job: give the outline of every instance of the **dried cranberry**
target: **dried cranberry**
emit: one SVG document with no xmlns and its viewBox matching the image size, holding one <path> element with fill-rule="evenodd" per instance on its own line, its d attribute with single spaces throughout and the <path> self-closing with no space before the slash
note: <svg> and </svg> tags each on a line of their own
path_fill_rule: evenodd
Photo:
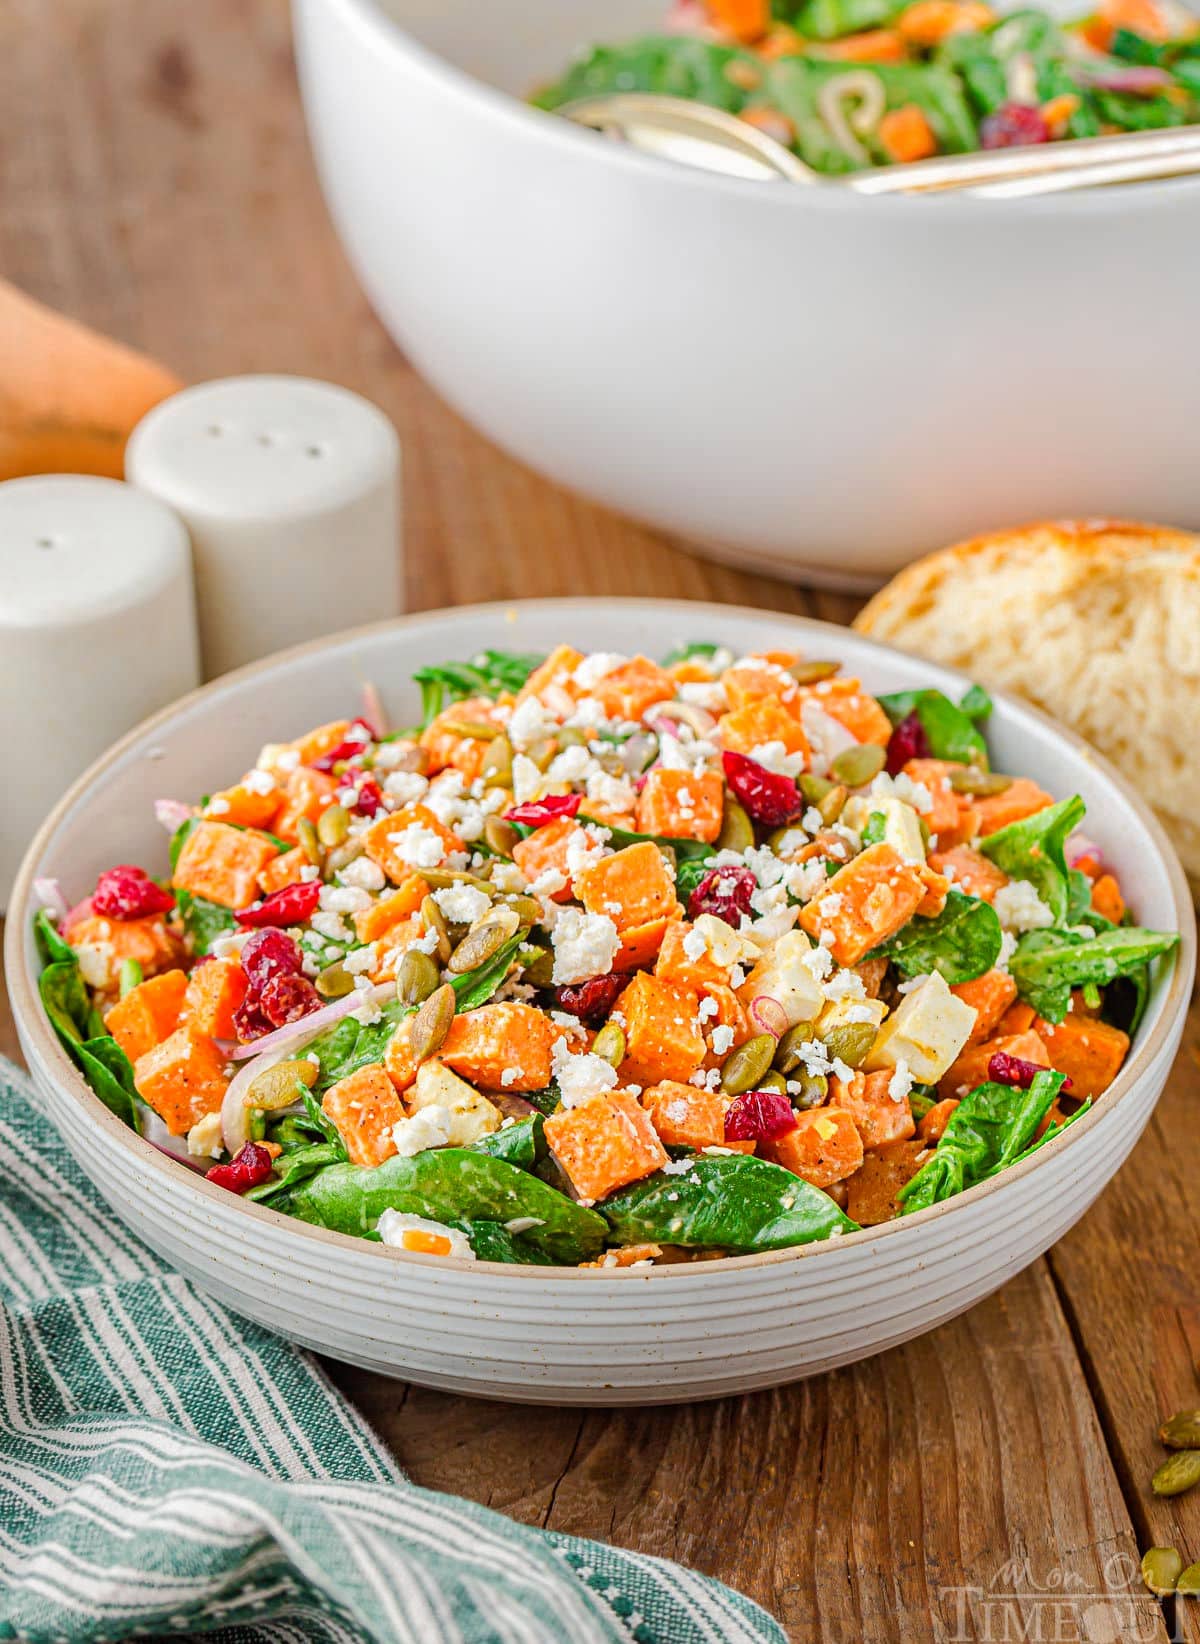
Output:
<svg viewBox="0 0 1200 1644">
<path fill-rule="evenodd" d="M 982 120 L 980 127 L 980 147 L 985 150 L 1045 143 L 1051 140 L 1050 128 L 1040 108 L 1020 103 L 1006 103 Z"/>
<path fill-rule="evenodd" d="M 887 746 L 886 771 L 893 776 L 899 773 L 910 759 L 931 757 L 931 749 L 925 728 L 917 712 L 913 710 L 894 727 Z"/>
<path fill-rule="evenodd" d="M 544 798 L 515 806 L 504 814 L 504 819 L 510 822 L 530 826 L 536 828 L 560 818 L 574 818 L 579 811 L 583 797 L 577 793 L 563 795 L 549 795 Z"/>
<path fill-rule="evenodd" d="M 263 1013 L 259 1006 L 260 995 L 256 992 L 247 994 L 241 1005 L 236 1008 L 233 1015 L 233 1024 L 238 1040 L 244 1044 L 251 1043 L 274 1031 L 274 1025 Z"/>
<path fill-rule="evenodd" d="M 237 913 L 236 917 L 238 924 L 244 927 L 285 927 L 303 923 L 318 909 L 321 886 L 319 880 L 299 882 L 282 888 Z"/>
<path fill-rule="evenodd" d="M 725 1114 L 724 1136 L 726 1141 L 763 1141 L 772 1140 L 789 1133 L 797 1128 L 797 1121 L 789 1099 L 785 1093 L 768 1090 L 748 1091 L 735 1097 Z"/>
<path fill-rule="evenodd" d="M 560 986 L 555 989 L 556 998 L 561 1009 L 589 1021 L 601 1020 L 608 1015 L 617 999 L 628 983 L 629 977 L 621 972 L 589 978 L 581 983 Z"/>
<path fill-rule="evenodd" d="M 337 764 L 348 762 L 361 756 L 365 746 L 374 739 L 374 732 L 362 721 L 356 721 L 351 725 L 345 739 L 327 752 L 310 762 L 311 768 L 328 773 L 332 771 Z"/>
<path fill-rule="evenodd" d="M 753 872 L 747 868 L 728 865 L 714 868 L 704 875 L 692 892 L 688 904 L 689 917 L 694 920 L 706 913 L 723 920 L 735 929 L 739 927 L 741 916 L 750 912 L 752 895 L 757 888 L 757 881 Z"/>
<path fill-rule="evenodd" d="M 988 1062 L 988 1077 L 991 1081 L 1028 1089 L 1038 1074 L 1051 1070 L 1039 1064 L 1003 1051 L 995 1051 Z M 1061 1089 L 1062 1094 L 1069 1093 L 1072 1083 L 1068 1075 Z"/>
<path fill-rule="evenodd" d="M 311 1014 L 322 1006 L 321 999 L 311 982 L 301 975 L 280 974 L 271 978 L 263 988 L 257 1002 L 258 1008 L 274 1027 L 281 1027 Z"/>
<path fill-rule="evenodd" d="M 271 1175 L 273 1166 L 270 1152 L 264 1147 L 254 1142 L 247 1142 L 230 1162 L 212 1167 L 206 1174 L 206 1179 L 237 1194 L 242 1194 L 264 1183 Z"/>
<path fill-rule="evenodd" d="M 349 808 L 357 813 L 369 818 L 376 816 L 384 807 L 384 793 L 373 777 L 366 777 L 358 786 L 355 797 Z"/>
<path fill-rule="evenodd" d="M 789 777 L 775 773 L 743 754 L 728 749 L 723 755 L 725 777 L 736 798 L 753 820 L 771 827 L 784 826 L 802 812 L 804 801 L 796 783 Z"/>
<path fill-rule="evenodd" d="M 268 981 L 277 974 L 300 974 L 302 967 L 302 956 L 296 943 L 280 929 L 265 928 L 251 933 L 242 946 L 239 957 L 249 980 L 251 992 L 257 996 Z"/>
<path fill-rule="evenodd" d="M 155 883 L 139 866 L 119 865 L 101 874 L 91 901 L 93 913 L 107 919 L 121 921 L 136 919 L 167 911 L 175 906 L 175 897 Z"/>
</svg>

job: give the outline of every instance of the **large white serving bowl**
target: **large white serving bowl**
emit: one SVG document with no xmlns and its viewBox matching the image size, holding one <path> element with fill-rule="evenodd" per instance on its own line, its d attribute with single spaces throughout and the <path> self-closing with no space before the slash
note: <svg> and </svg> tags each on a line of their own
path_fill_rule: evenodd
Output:
<svg viewBox="0 0 1200 1644">
<path fill-rule="evenodd" d="M 828 625 L 737 608 L 679 602 L 566 600 L 480 607 L 413 617 L 302 647 L 219 680 L 144 724 L 91 768 L 54 810 L 30 848 L 13 891 L 5 958 L 18 1030 L 37 1090 L 78 1162 L 120 1216 L 162 1256 L 238 1311 L 307 1346 L 347 1361 L 444 1389 L 515 1400 L 602 1404 L 690 1400 L 768 1386 L 844 1364 L 916 1335 L 970 1306 L 1035 1259 L 1083 1213 L 1130 1152 L 1161 1091 L 1180 1038 L 1194 969 L 1194 926 L 1186 882 L 1166 837 L 1138 798 L 1096 754 L 1034 710 L 1003 699 L 988 732 L 998 767 L 1030 773 L 1058 796 L 1077 791 L 1088 801 L 1088 833 L 1101 842 L 1141 920 L 1184 933 L 1179 954 L 1155 979 L 1146 1019 L 1125 1068 L 1099 1105 L 1033 1159 L 945 1206 L 822 1245 L 696 1265 L 610 1271 L 510 1267 L 417 1257 L 298 1223 L 208 1184 L 122 1126 L 94 1096 L 59 1046 L 37 1002 L 34 876 L 57 876 L 71 897 L 85 894 L 102 868 L 123 860 L 166 871 L 166 837 L 152 814 L 156 797 L 194 799 L 252 763 L 259 747 L 356 709 L 364 681 L 378 684 L 397 724 L 417 715 L 413 668 L 493 646 L 538 651 L 568 638 L 588 647 L 661 655 L 680 638 L 710 638 L 742 650 L 787 647 L 843 660 L 876 691 L 965 683 L 950 672 Z"/>
<path fill-rule="evenodd" d="M 497 442 L 552 478 L 651 524 L 707 544 L 719 557 L 807 580 L 870 585 L 925 550 L 1010 519 L 1099 512 L 1200 526 L 1200 476 L 1191 432 L 1200 420 L 1200 335 L 1184 319 L 1187 272 L 1200 266 L 1200 180 L 1186 180 L 1023 202 L 862 197 L 835 186 L 812 189 L 725 179 L 630 152 L 518 101 L 588 41 L 617 41 L 659 26 L 667 0 L 293 0 L 299 70 L 315 156 L 334 220 L 374 306 L 408 355 L 449 401 Z"/>
</svg>

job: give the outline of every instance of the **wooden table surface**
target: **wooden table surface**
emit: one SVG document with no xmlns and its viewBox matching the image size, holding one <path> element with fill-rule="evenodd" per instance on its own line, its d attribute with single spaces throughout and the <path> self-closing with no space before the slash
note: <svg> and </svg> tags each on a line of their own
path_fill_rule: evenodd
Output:
<svg viewBox="0 0 1200 1644">
<path fill-rule="evenodd" d="M 1150 1495 L 1157 1422 L 1178 1407 L 1200 1405 L 1199 1124 L 1195 1017 L 1172 1082 L 1132 1161 L 1087 1218 L 1044 1259 L 958 1321 L 872 1361 L 784 1389 L 690 1408 L 582 1412 L 469 1402 L 334 1366 L 334 1374 L 419 1483 L 471 1496 L 519 1519 L 682 1560 L 738 1586 L 780 1616 L 795 1641 L 1118 1641 L 1200 1639 L 1200 1603 L 1162 1608 L 1140 1590 L 1134 1567 L 1142 1547 L 1167 1542 L 1200 1559 L 1200 1490 L 1171 1504 Z M 338 247 L 318 193 L 297 101 L 284 0 L 9 0 L 0 10 L 0 273 L 41 298 L 159 356 L 190 380 L 265 369 L 333 378 L 373 398 L 394 418 L 404 442 L 407 586 L 411 609 L 533 594 L 634 594 L 717 599 L 849 620 L 853 602 L 706 565 L 655 535 L 553 489 L 478 438 L 422 384 L 374 319 Z M 10 1021 L 2 1020 L 0 1043 L 15 1054 Z"/>
</svg>

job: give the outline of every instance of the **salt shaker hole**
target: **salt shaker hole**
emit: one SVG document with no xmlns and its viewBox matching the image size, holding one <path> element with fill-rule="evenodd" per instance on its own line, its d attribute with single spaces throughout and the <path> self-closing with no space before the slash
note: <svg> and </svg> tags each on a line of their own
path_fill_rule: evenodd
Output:
<svg viewBox="0 0 1200 1644">
<path fill-rule="evenodd" d="M 218 423 L 210 423 L 207 427 L 205 431 L 208 436 L 212 438 L 218 438 L 222 436 L 224 432 L 223 424 Z"/>
<path fill-rule="evenodd" d="M 35 546 L 40 550 L 51 550 L 57 545 L 55 538 L 48 536 L 41 536 L 35 539 Z"/>
<path fill-rule="evenodd" d="M 306 447 L 306 455 L 312 459 L 319 459 L 325 455 L 325 447 L 319 444 L 311 444 Z"/>
</svg>

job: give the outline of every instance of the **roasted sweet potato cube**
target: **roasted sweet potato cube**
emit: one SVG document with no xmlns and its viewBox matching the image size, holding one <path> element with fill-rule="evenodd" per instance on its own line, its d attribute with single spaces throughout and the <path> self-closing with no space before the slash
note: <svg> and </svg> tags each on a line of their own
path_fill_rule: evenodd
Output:
<svg viewBox="0 0 1200 1644">
<path fill-rule="evenodd" d="M 937 917 L 945 908 L 950 887 L 950 879 L 933 869 L 927 863 L 918 866 L 918 872 L 924 884 L 924 893 L 916 911 L 921 917 L 932 918 Z"/>
<path fill-rule="evenodd" d="M 285 788 L 284 803 L 275 816 L 272 831 L 279 837 L 292 843 L 298 839 L 300 821 L 305 820 L 316 823 L 325 809 L 334 802 L 338 786 L 337 778 L 328 773 L 312 769 L 302 765 L 288 775 Z"/>
<path fill-rule="evenodd" d="M 668 1156 L 645 1108 L 627 1091 L 617 1090 L 593 1095 L 575 1107 L 561 1110 L 546 1120 L 545 1135 L 548 1146 L 581 1201 L 593 1202 L 630 1183 L 641 1179 L 668 1163 Z"/>
<path fill-rule="evenodd" d="M 772 1141 L 759 1143 L 759 1154 L 792 1171 L 816 1187 L 825 1188 L 852 1175 L 863 1164 L 864 1152 L 862 1138 L 853 1116 L 843 1109 L 828 1106 L 810 1110 L 799 1115 L 796 1129 Z"/>
<path fill-rule="evenodd" d="M 912 1138 L 915 1132 L 915 1123 L 907 1095 L 895 1100 L 889 1093 L 889 1084 L 893 1075 L 890 1069 L 868 1073 L 856 1072 L 849 1081 L 834 1077 L 830 1086 L 830 1105 L 848 1111 L 858 1126 L 865 1150 Z"/>
<path fill-rule="evenodd" d="M 1008 788 L 997 794 L 978 797 L 973 801 L 978 820 L 978 834 L 985 836 L 1048 807 L 1054 803 L 1053 797 L 1028 778 L 1015 778 Z"/>
<path fill-rule="evenodd" d="M 489 753 L 491 738 L 466 736 L 453 727 L 470 722 L 494 727 L 497 732 L 502 728 L 504 711 L 490 698 L 473 698 L 454 703 L 438 715 L 417 740 L 428 756 L 430 774 L 449 768 L 457 770 L 471 783 L 481 776 Z"/>
<path fill-rule="evenodd" d="M 723 672 L 720 680 L 731 712 L 735 712 L 765 698 L 773 700 L 798 720 L 800 715 L 800 697 L 799 686 L 784 666 L 762 658 L 747 657 Z"/>
<path fill-rule="evenodd" d="M 105 1026 L 133 1063 L 171 1035 L 177 1027 L 189 979 L 182 969 L 174 969 L 145 980 L 126 994 L 105 1016 Z"/>
<path fill-rule="evenodd" d="M 288 886 L 300 882 L 304 876 L 304 869 L 310 865 L 306 853 L 298 846 L 280 853 L 267 862 L 258 877 L 258 886 L 264 897 Z"/>
<path fill-rule="evenodd" d="M 693 927 L 690 922 L 679 919 L 668 921 L 655 964 L 655 974 L 665 981 L 707 991 L 710 986 L 728 986 L 729 971 L 717 965 L 707 947 L 696 959 L 685 951 L 684 942 Z"/>
<path fill-rule="evenodd" d="M 421 1064 L 413 1049 L 412 1036 L 414 1017 L 410 1015 L 402 1019 L 388 1043 L 384 1058 L 384 1067 L 395 1089 L 400 1092 L 406 1091 L 413 1085 Z"/>
<path fill-rule="evenodd" d="M 694 990 L 667 983 L 645 972 L 638 972 L 617 1002 L 626 1019 L 626 1057 L 621 1067 L 622 1078 L 646 1086 L 668 1080 L 684 1082 L 702 1065 L 707 1050 L 698 1019 L 699 994 Z"/>
<path fill-rule="evenodd" d="M 134 1065 L 134 1081 L 139 1094 L 158 1113 L 172 1135 L 184 1135 L 205 1115 L 219 1110 L 228 1085 L 224 1059 L 211 1038 L 194 1034 L 184 1025 L 139 1058 Z"/>
<path fill-rule="evenodd" d="M 854 858 L 830 879 L 826 888 L 802 909 L 799 925 L 815 939 L 830 938 L 826 942 L 839 965 L 854 965 L 897 931 L 913 916 L 927 890 L 918 868 L 904 860 L 890 844 L 877 843 Z"/>
<path fill-rule="evenodd" d="M 722 716 L 720 722 L 721 742 L 725 749 L 750 755 L 755 748 L 771 742 L 781 742 L 787 753 L 804 755 L 806 764 L 810 753 L 808 741 L 799 718 L 772 697 L 762 697 Z"/>
<path fill-rule="evenodd" d="M 698 773 L 655 766 L 647 775 L 637 801 L 636 812 L 636 831 L 677 838 L 689 838 L 713 843 L 718 836 L 722 826 L 724 782 L 719 771 L 708 769 Z"/>
<path fill-rule="evenodd" d="M 620 946 L 613 962 L 613 969 L 620 971 L 630 971 L 655 964 L 666 930 L 672 921 L 665 917 L 649 921 L 644 924 L 627 928 L 620 932 Z M 676 912 L 683 911 L 677 905 Z"/>
<path fill-rule="evenodd" d="M 205 808 L 205 814 L 213 819 L 246 828 L 269 830 L 284 800 L 284 792 L 277 786 L 270 787 L 265 793 L 243 783 L 213 794 Z"/>
<path fill-rule="evenodd" d="M 580 694 L 599 701 L 608 717 L 637 721 L 653 703 L 673 698 L 676 693 L 675 682 L 662 668 L 644 656 L 636 656 L 603 676 Z"/>
<path fill-rule="evenodd" d="M 277 846 L 256 833 L 238 829 L 224 823 L 206 820 L 199 823 L 184 842 L 175 867 L 173 881 L 176 888 L 233 910 L 245 908 L 259 897 L 258 878 L 266 864 L 279 853 Z"/>
<path fill-rule="evenodd" d="M 351 721 L 340 719 L 314 728 L 287 746 L 297 755 L 299 765 L 307 767 L 331 752 L 345 741 L 351 728 Z"/>
<path fill-rule="evenodd" d="M 373 983 L 394 977 L 404 952 L 425 935 L 425 927 L 419 915 L 412 915 L 390 926 L 376 940 L 376 952 L 375 963 L 370 973 Z"/>
<path fill-rule="evenodd" d="M 448 855 L 465 850 L 462 839 L 442 823 L 432 810 L 421 804 L 412 804 L 396 812 L 381 814 L 362 836 L 366 855 L 378 864 L 394 884 L 402 885 L 413 876 L 414 868 L 439 866 Z"/>
<path fill-rule="evenodd" d="M 658 919 L 674 917 L 677 909 L 675 882 L 662 853 L 653 842 L 645 841 L 632 845 L 601 859 L 580 873 L 575 884 L 575 893 L 588 912 L 609 915 L 620 932 Z"/>
<path fill-rule="evenodd" d="M 665 1081 L 644 1090 L 642 1102 L 660 1139 L 665 1146 L 688 1147 L 698 1150 L 708 1146 L 724 1146 L 724 1104 L 716 1092 L 675 1081 Z"/>
<path fill-rule="evenodd" d="M 901 1140 L 867 1153 L 860 1169 L 848 1179 L 846 1213 L 861 1226 L 879 1225 L 900 1215 L 899 1192 L 920 1168 L 927 1145 L 921 1140 Z"/>
<path fill-rule="evenodd" d="M 948 878 L 953 885 L 965 893 L 991 903 L 997 891 L 1009 882 L 1006 874 L 981 853 L 966 845 L 956 845 L 951 848 L 931 853 L 928 860 L 931 867 Z"/>
<path fill-rule="evenodd" d="M 392 1136 L 392 1128 L 407 1115 L 383 1063 L 369 1063 L 334 1084 L 324 1095 L 321 1105 L 323 1111 L 336 1127 L 345 1145 L 350 1162 L 356 1165 L 372 1167 L 380 1164 L 397 1151 Z"/>
<path fill-rule="evenodd" d="M 568 866 L 568 849 L 572 839 L 584 833 L 582 827 L 571 818 L 560 817 L 536 829 L 513 847 L 513 859 L 528 882 L 533 883 L 550 871 L 560 873 L 565 881 L 561 887 L 549 893 L 555 901 L 568 901 L 571 896 L 571 881 Z"/>
<path fill-rule="evenodd" d="M 875 698 L 863 690 L 859 680 L 852 677 L 834 677 L 800 688 L 801 710 L 805 701 L 810 701 L 845 728 L 860 743 L 872 743 L 886 747 L 891 736 L 892 726 L 885 711 Z"/>
<path fill-rule="evenodd" d="M 542 1011 L 522 1003 L 510 1002 L 486 1005 L 456 1016 L 438 1055 L 455 1073 L 480 1088 L 520 1092 L 543 1089 L 550 1083 L 552 1046 L 561 1033 Z"/>
<path fill-rule="evenodd" d="M 1020 1000 L 1016 1000 L 1005 1012 L 997 1028 L 996 1037 L 1005 1037 L 1025 1033 L 1034 1027 L 1037 1017 L 1031 1006 Z"/>
<path fill-rule="evenodd" d="M 1003 1052 L 1048 1069 L 1052 1065 L 1046 1044 L 1036 1031 L 1028 1031 L 993 1038 L 984 1042 L 968 1045 L 937 1084 L 940 1096 L 961 1098 L 989 1079 L 988 1068 L 993 1053 Z"/>
<path fill-rule="evenodd" d="M 192 970 L 184 997 L 181 1018 L 196 1033 L 219 1039 L 232 1039 L 236 1037 L 235 1014 L 245 999 L 249 980 L 239 960 L 232 957 L 207 959 Z"/>
<path fill-rule="evenodd" d="M 701 989 L 700 1013 L 703 1017 L 703 1033 L 710 1044 L 716 1028 L 727 1027 L 734 1033 L 728 1049 L 719 1054 L 710 1050 L 705 1060 L 705 1068 L 721 1066 L 730 1050 L 737 1048 L 758 1031 L 749 1018 L 746 1008 L 737 994 L 728 985 L 710 984 Z M 713 1001 L 717 1008 L 715 1014 L 705 1008 L 704 999 Z"/>
<path fill-rule="evenodd" d="M 518 704 L 533 696 L 539 696 L 550 684 L 565 688 L 575 670 L 584 659 L 583 653 L 568 645 L 563 644 L 556 647 L 538 667 L 534 669 L 518 693 L 516 700 Z"/>
<path fill-rule="evenodd" d="M 428 883 L 417 874 L 411 872 L 395 891 L 382 895 L 368 907 L 354 914 L 353 920 L 357 936 L 362 943 L 375 942 L 399 925 L 408 921 L 420 908 L 429 891 Z"/>
<path fill-rule="evenodd" d="M 918 758 L 907 761 L 902 772 L 929 792 L 931 807 L 922 811 L 922 817 L 931 835 L 941 850 L 949 850 L 962 841 L 964 816 L 968 811 L 974 819 L 971 799 L 953 789 L 950 784 L 950 774 L 966 769 L 962 763 L 932 758 Z"/>
<path fill-rule="evenodd" d="M 1122 1030 L 1095 1017 L 1079 1016 L 1071 1012 L 1057 1025 L 1038 1017 L 1034 1029 L 1045 1046 L 1050 1065 L 1072 1079 L 1070 1094 L 1073 1098 L 1099 1097 L 1109 1087 L 1122 1066 L 1130 1044 L 1129 1037 Z"/>
<path fill-rule="evenodd" d="M 144 976 L 150 976 L 178 966 L 184 956 L 183 946 L 167 927 L 164 916 L 159 914 L 124 921 L 110 920 L 93 914 L 77 920 L 62 934 L 79 955 L 84 976 L 90 985 L 104 992 L 116 992 L 121 967 L 125 960 L 135 960 L 141 967 Z"/>
<path fill-rule="evenodd" d="M 950 991 L 977 1013 L 967 1042 L 968 1046 L 980 1043 L 990 1038 L 996 1033 L 1003 1018 L 1017 996 L 1016 983 L 1007 972 L 993 968 L 971 981 L 952 985 Z"/>
<path fill-rule="evenodd" d="M 958 1098 L 944 1098 L 933 1105 L 918 1123 L 917 1131 L 923 1143 L 934 1145 L 942 1137 L 949 1121 L 959 1104 Z"/>
<path fill-rule="evenodd" d="M 1119 924 L 1124 916 L 1126 907 L 1117 878 L 1111 873 L 1104 873 L 1095 880 L 1092 887 L 1091 903 L 1094 910 L 1113 924 Z"/>
</svg>

